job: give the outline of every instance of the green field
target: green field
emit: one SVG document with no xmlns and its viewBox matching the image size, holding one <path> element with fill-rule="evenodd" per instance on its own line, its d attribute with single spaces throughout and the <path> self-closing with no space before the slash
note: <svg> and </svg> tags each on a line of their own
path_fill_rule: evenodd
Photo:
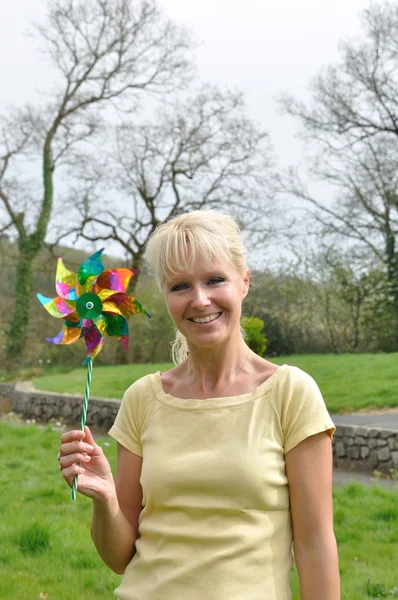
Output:
<svg viewBox="0 0 398 600">
<path fill-rule="evenodd" d="M 0 498 L 0 600 L 110 600 L 121 577 L 112 573 L 100 560 L 91 541 L 89 530 L 91 514 L 91 501 L 79 495 L 75 502 L 71 501 L 70 491 L 60 476 L 56 456 L 59 445 L 60 432 L 49 427 L 41 428 L 30 425 L 6 423 L 0 420 L 0 484 L 2 492 Z M 398 598 L 398 576 L 396 567 L 398 536 L 398 517 L 397 492 L 386 490 L 376 486 L 367 489 L 353 482 L 345 488 L 334 486 L 335 534 L 338 541 L 343 600 L 362 600 L 366 598 Z M 97 442 L 101 444 L 114 468 L 116 452 L 115 442 L 110 438 L 98 437 Z M 299 600 L 297 573 L 292 571 L 293 600 Z"/>
<path fill-rule="evenodd" d="M 354 354 L 332 355 L 294 355 L 271 360 L 277 364 L 287 364 L 297 366 L 312 375 L 317 382 L 323 394 L 329 413 L 341 413 L 373 408 L 394 407 L 398 406 L 398 353 L 392 354 Z M 151 372 L 167 370 L 173 366 L 170 362 L 159 364 L 143 364 L 94 367 L 91 391 L 92 396 L 120 399 L 125 391 L 136 379 Z M 32 379 L 36 389 L 65 393 L 84 394 L 86 371 L 83 367 L 67 373 L 52 374 Z"/>
</svg>

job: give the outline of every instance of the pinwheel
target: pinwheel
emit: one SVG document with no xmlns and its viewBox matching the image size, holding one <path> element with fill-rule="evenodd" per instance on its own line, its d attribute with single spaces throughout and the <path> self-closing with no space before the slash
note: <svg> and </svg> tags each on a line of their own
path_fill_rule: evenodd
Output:
<svg viewBox="0 0 398 600">
<path fill-rule="evenodd" d="M 140 313 L 150 316 L 138 301 L 126 292 L 130 278 L 139 271 L 122 268 L 105 270 L 101 258 L 103 249 L 92 255 L 80 265 L 77 274 L 66 269 L 61 258 L 59 258 L 56 272 L 55 285 L 58 296 L 54 298 L 47 298 L 37 293 L 38 299 L 47 311 L 56 318 L 62 318 L 64 322 L 60 333 L 54 337 L 45 339 L 55 344 L 66 345 L 83 338 L 87 348 L 87 355 L 83 363 L 88 367 L 85 395 L 81 419 L 81 430 L 85 427 L 94 358 L 102 350 L 105 336 L 118 338 L 127 352 L 129 331 L 126 319 L 130 316 Z M 75 475 L 72 491 L 72 499 L 76 499 L 77 477 Z"/>
</svg>

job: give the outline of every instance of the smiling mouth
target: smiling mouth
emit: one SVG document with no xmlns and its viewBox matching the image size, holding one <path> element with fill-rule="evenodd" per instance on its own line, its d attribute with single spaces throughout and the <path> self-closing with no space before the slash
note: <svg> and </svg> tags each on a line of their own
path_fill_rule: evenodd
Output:
<svg viewBox="0 0 398 600">
<path fill-rule="evenodd" d="M 202 324 L 211 322 L 217 319 L 221 316 L 222 312 L 218 312 L 204 317 L 193 318 L 187 319 L 197 324 Z"/>
</svg>

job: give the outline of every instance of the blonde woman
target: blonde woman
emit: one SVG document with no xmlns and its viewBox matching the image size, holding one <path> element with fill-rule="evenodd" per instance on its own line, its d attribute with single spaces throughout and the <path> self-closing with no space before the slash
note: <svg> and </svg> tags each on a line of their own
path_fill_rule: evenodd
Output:
<svg viewBox="0 0 398 600">
<path fill-rule="evenodd" d="M 64 433 L 60 450 L 62 475 L 71 487 L 74 474 L 79 474 L 79 492 L 93 499 L 92 538 L 103 561 L 123 578 L 115 593 L 119 600 L 290 600 L 289 574 L 294 557 L 299 572 L 301 600 L 340 600 L 338 557 L 333 527 L 332 492 L 332 436 L 335 429 L 317 385 L 308 374 L 287 364 L 279 367 L 253 353 L 246 344 L 240 326 L 242 304 L 249 291 L 249 272 L 245 258 L 246 250 L 238 226 L 231 217 L 214 211 L 193 211 L 159 226 L 147 244 L 147 255 L 177 333 L 173 347 L 174 369 L 142 377 L 126 391 L 110 435 L 118 441 L 118 462 L 114 479 L 102 449 L 96 444 L 89 430 Z"/>
</svg>

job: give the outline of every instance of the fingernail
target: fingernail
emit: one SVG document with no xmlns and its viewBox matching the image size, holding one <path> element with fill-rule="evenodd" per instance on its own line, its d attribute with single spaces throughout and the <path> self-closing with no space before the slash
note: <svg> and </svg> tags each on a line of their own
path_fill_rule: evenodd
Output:
<svg viewBox="0 0 398 600">
<path fill-rule="evenodd" d="M 88 444 L 87 443 L 87 447 L 89 451 L 93 451 L 94 449 L 94 447 Z"/>
</svg>

